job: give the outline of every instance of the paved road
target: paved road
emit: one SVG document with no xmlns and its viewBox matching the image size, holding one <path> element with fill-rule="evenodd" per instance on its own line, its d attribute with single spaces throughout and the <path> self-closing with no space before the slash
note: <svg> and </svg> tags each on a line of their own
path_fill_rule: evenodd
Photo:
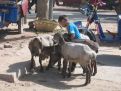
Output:
<svg viewBox="0 0 121 91">
<path fill-rule="evenodd" d="M 78 8 L 66 7 L 60 7 L 62 6 L 58 7 L 56 7 L 58 6 L 54 7 L 53 16 L 53 18 L 57 20 L 59 15 L 68 15 L 70 19 L 71 20 L 76 21 L 74 20 L 79 20 L 86 21 L 86 17 L 80 13 Z M 115 16 L 117 16 L 114 10 L 100 10 L 98 11 L 98 15 L 100 18 L 101 22 L 116 22 L 117 21 L 117 17 Z M 35 17 L 35 14 L 30 14 L 29 17 L 31 19 Z M 35 13 L 34 12 L 33 9 L 31 12 Z"/>
</svg>

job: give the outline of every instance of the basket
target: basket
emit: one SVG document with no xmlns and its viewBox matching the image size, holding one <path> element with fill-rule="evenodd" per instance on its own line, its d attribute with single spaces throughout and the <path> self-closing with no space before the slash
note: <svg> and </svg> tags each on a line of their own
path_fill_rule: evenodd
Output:
<svg viewBox="0 0 121 91">
<path fill-rule="evenodd" d="M 59 27 L 59 25 L 56 21 L 44 19 L 40 19 L 42 20 L 37 20 L 34 22 L 35 28 L 37 31 L 38 32 L 54 32 L 56 29 L 58 25 Z"/>
</svg>

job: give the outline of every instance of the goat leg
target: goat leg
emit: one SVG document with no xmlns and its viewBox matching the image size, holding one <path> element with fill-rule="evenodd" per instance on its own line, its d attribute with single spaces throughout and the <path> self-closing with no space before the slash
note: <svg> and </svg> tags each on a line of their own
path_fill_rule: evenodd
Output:
<svg viewBox="0 0 121 91">
<path fill-rule="evenodd" d="M 33 54 L 31 58 L 31 63 L 30 70 L 33 72 L 35 68 L 35 62 Z"/>
<path fill-rule="evenodd" d="M 71 77 L 71 72 L 72 62 L 69 62 L 68 74 L 68 78 Z"/>
<path fill-rule="evenodd" d="M 71 71 L 72 72 L 75 70 L 76 64 L 75 62 L 72 62 Z"/>
<path fill-rule="evenodd" d="M 86 74 L 86 68 L 83 66 L 81 66 L 83 70 L 82 76 L 85 76 Z"/>
<path fill-rule="evenodd" d="M 61 69 L 61 58 L 59 58 L 58 63 L 58 71 L 62 70 Z"/>
<path fill-rule="evenodd" d="M 91 64 L 88 64 L 88 67 L 87 67 L 89 71 L 88 80 L 89 78 L 88 83 L 90 83 L 91 82 L 92 70 Z"/>
<path fill-rule="evenodd" d="M 42 60 L 41 55 L 39 55 L 39 59 L 40 67 L 40 71 L 44 72 L 43 71 Z"/>
<path fill-rule="evenodd" d="M 88 83 L 92 82 L 91 81 L 91 77 L 92 69 L 90 63 L 87 67 L 88 71 Z"/>
<path fill-rule="evenodd" d="M 93 68 L 95 68 L 91 65 L 94 63 L 90 62 L 92 63 L 88 64 L 88 65 L 89 70 L 92 76 L 93 73 Z"/>
<path fill-rule="evenodd" d="M 50 58 L 49 63 L 46 69 L 47 70 L 48 70 L 53 67 L 52 66 L 51 62 L 52 64 L 51 59 L 51 55 Z"/>
<path fill-rule="evenodd" d="M 95 76 L 97 72 L 97 65 L 95 60 L 93 63 L 93 65 L 94 71 L 92 75 Z"/>
<path fill-rule="evenodd" d="M 85 68 L 86 68 L 86 81 L 84 85 L 85 85 L 85 86 L 89 84 L 91 80 L 91 76 L 90 69 L 87 65 Z"/>
<path fill-rule="evenodd" d="M 63 62 L 63 64 L 62 75 L 64 79 L 66 76 L 67 64 L 67 60 L 64 59 Z"/>
</svg>

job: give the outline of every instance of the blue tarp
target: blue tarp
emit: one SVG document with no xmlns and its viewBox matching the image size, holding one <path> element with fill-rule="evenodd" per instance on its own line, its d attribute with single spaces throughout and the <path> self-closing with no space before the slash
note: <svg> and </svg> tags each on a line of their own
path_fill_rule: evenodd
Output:
<svg viewBox="0 0 121 91">
<path fill-rule="evenodd" d="M 1 12 L 0 14 L 2 17 L 3 19 L 3 14 L 5 14 L 5 21 L 9 21 L 13 23 L 16 23 L 18 20 L 18 8 L 15 6 L 10 6 L 0 5 L 0 9 L 5 9 L 9 11 L 6 13 Z"/>
</svg>

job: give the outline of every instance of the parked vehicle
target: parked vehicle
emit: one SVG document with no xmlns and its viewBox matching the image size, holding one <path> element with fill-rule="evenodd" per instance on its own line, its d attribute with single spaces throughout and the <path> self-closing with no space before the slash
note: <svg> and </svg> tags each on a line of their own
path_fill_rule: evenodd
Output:
<svg viewBox="0 0 121 91">
<path fill-rule="evenodd" d="M 6 26 L 6 28 L 9 24 L 13 23 L 17 23 L 18 27 L 18 32 L 21 33 L 23 32 L 22 25 L 22 18 L 26 16 L 26 14 L 28 11 L 28 0 L 19 0 L 19 3 L 18 0 L 0 0 L 0 28 L 2 28 Z"/>
</svg>

